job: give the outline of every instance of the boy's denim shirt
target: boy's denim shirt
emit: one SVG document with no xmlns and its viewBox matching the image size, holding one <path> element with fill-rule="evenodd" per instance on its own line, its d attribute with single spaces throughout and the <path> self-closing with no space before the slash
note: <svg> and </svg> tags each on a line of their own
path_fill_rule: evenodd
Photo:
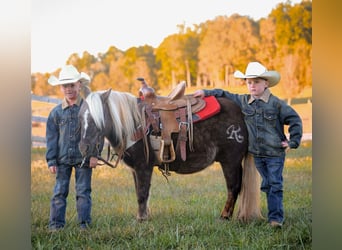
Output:
<svg viewBox="0 0 342 250">
<path fill-rule="evenodd" d="M 300 144 L 302 136 L 302 122 L 300 117 L 295 110 L 270 92 L 267 88 L 260 99 L 254 99 L 251 95 L 247 94 L 242 95 L 230 93 L 221 89 L 214 89 L 212 90 L 204 90 L 205 96 L 212 95 L 216 97 L 225 97 L 230 99 L 236 103 L 241 108 L 248 131 L 249 135 L 248 138 L 249 142 L 248 151 L 254 155 L 260 157 L 280 157 L 285 156 L 285 148 L 282 147 L 281 142 L 287 140 L 287 139 L 284 133 L 284 125 L 288 125 L 289 137 L 288 143 L 290 148 L 297 148 Z"/>
<path fill-rule="evenodd" d="M 79 149 L 80 131 L 78 119 L 78 115 L 81 105 L 83 101 L 81 97 L 79 97 L 75 105 L 69 106 L 65 99 L 64 99 L 62 103 L 53 108 L 48 117 L 46 128 L 46 135 L 47 145 L 46 160 L 49 166 L 57 166 L 62 164 L 75 165 L 79 165 L 82 161 L 82 156 Z"/>
</svg>

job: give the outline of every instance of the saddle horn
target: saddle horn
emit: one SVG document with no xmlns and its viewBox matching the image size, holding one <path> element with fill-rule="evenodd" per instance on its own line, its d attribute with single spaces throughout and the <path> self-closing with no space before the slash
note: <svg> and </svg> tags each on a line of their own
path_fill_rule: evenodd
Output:
<svg viewBox="0 0 342 250">
<path fill-rule="evenodd" d="M 137 80 L 141 82 L 142 86 L 139 90 L 139 96 L 141 99 L 145 99 L 147 97 L 155 97 L 155 92 L 153 88 L 149 87 L 144 78 L 142 77 L 138 77 Z"/>
</svg>

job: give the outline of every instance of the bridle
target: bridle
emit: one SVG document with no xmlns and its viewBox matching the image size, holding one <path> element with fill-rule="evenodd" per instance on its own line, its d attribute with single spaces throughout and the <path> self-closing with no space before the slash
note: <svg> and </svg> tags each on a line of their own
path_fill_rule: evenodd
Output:
<svg viewBox="0 0 342 250">
<path fill-rule="evenodd" d="M 82 159 L 82 163 L 80 164 L 80 168 L 82 168 L 86 162 L 86 160 L 93 156 L 94 157 L 103 162 L 104 163 L 99 163 L 96 165 L 105 165 L 105 164 L 113 168 L 116 168 L 121 158 L 122 158 L 123 152 L 119 152 L 119 154 L 115 152 L 111 152 L 111 148 L 110 144 L 108 144 L 107 151 L 107 159 L 105 159 L 101 156 L 100 152 L 100 148 L 104 146 L 101 145 L 104 144 L 104 139 L 105 137 L 103 133 L 100 133 L 97 138 L 94 149 L 95 152 L 88 152 L 90 147 L 90 144 L 85 144 L 86 150 L 85 149 L 85 154 L 86 156 Z M 114 165 L 109 161 L 113 160 L 115 156 L 117 156 L 115 165 Z"/>
<path fill-rule="evenodd" d="M 119 162 L 122 158 L 125 152 L 126 146 L 126 144 L 123 145 L 123 147 L 117 148 L 113 147 L 117 150 L 113 152 L 111 152 L 111 146 L 112 145 L 108 144 L 107 149 L 107 159 L 105 159 L 101 156 L 100 151 L 101 143 L 102 141 L 104 145 L 104 139 L 105 137 L 103 132 L 101 132 L 98 136 L 95 144 L 94 151 L 98 151 L 96 153 L 92 151 L 89 155 L 88 152 L 89 147 L 90 149 L 90 144 L 85 144 L 86 148 L 85 153 L 86 156 L 84 157 L 80 166 L 81 167 L 83 167 L 87 159 L 88 159 L 93 156 L 94 157 L 103 162 L 104 163 L 99 163 L 96 165 L 105 165 L 105 164 L 111 167 L 112 168 L 116 168 Z M 136 131 L 134 135 L 132 136 L 134 140 L 139 140 L 144 138 L 143 132 L 141 127 L 139 127 Z M 110 163 L 115 157 L 115 164 Z"/>
</svg>

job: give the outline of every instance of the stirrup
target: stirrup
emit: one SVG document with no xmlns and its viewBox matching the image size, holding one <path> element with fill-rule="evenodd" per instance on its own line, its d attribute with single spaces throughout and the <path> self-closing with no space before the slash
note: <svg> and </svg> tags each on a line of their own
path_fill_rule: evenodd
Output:
<svg viewBox="0 0 342 250">
<path fill-rule="evenodd" d="M 164 159 L 164 154 L 165 144 L 164 140 L 161 140 L 160 153 L 160 158 L 163 163 L 168 163 L 173 162 L 176 158 L 174 147 L 172 141 L 168 147 L 169 149 L 168 153 L 170 153 L 170 159 Z"/>
</svg>

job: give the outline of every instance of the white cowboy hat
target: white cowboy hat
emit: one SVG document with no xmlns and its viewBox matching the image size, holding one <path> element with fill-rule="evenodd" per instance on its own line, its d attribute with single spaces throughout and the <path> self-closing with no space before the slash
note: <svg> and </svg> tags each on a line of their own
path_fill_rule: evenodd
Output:
<svg viewBox="0 0 342 250">
<path fill-rule="evenodd" d="M 279 82 L 280 78 L 280 74 L 276 71 L 268 71 L 265 66 L 264 66 L 258 62 L 250 62 L 247 67 L 246 69 L 246 73 L 244 74 L 240 71 L 235 71 L 234 76 L 236 78 L 241 78 L 245 79 L 250 78 L 263 78 L 267 80 L 268 80 L 269 86 L 270 87 L 274 86 Z"/>
<path fill-rule="evenodd" d="M 82 84 L 86 85 L 90 82 L 90 78 L 87 74 L 83 72 L 79 73 L 77 69 L 72 65 L 64 65 L 59 74 L 59 78 L 56 77 L 52 75 L 48 80 L 48 83 L 53 86 L 65 84 L 74 83 L 78 81 L 81 81 Z"/>
</svg>

